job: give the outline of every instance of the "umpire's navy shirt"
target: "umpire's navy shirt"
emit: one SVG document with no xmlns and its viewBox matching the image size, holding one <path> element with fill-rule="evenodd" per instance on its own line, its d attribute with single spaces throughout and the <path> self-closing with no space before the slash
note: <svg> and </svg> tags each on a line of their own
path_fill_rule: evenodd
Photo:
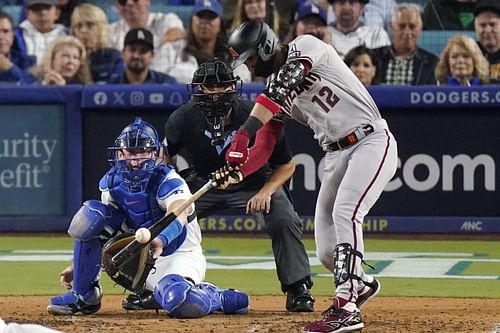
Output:
<svg viewBox="0 0 500 333">
<path fill-rule="evenodd" d="M 211 145 L 211 136 L 209 128 L 200 106 L 191 101 L 187 104 L 181 106 L 172 113 L 164 126 L 166 139 L 168 144 L 167 148 L 169 157 L 180 153 L 194 170 L 198 176 L 208 179 L 212 172 L 226 165 L 225 156 L 226 151 L 230 145 L 232 136 L 237 129 L 240 128 L 249 115 L 254 103 L 250 101 L 241 99 L 236 99 L 231 114 L 231 120 L 230 124 L 225 125 L 224 132 L 225 142 L 223 147 L 215 147 Z M 292 158 L 292 154 L 283 132 L 274 149 L 268 164 L 244 179 L 243 184 L 254 183 L 261 186 L 270 176 L 272 172 L 271 165 L 282 165 L 288 163 Z M 250 146 L 254 143 L 252 138 Z"/>
</svg>

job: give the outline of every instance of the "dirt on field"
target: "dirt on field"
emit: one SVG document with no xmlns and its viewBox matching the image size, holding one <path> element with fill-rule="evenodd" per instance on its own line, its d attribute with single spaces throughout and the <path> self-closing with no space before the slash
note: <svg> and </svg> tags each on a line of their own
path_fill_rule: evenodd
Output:
<svg viewBox="0 0 500 333">
<path fill-rule="evenodd" d="M 289 313 L 284 310 L 284 297 L 270 296 L 256 296 L 251 298 L 251 309 L 248 315 L 232 315 L 214 314 L 201 319 L 180 320 L 168 318 L 165 314 L 152 311 L 142 311 L 126 312 L 121 307 L 122 296 L 113 296 L 104 297 L 101 310 L 93 315 L 53 316 L 46 313 L 47 297 L 42 296 L 0 297 L 0 316 L 6 321 L 14 321 L 20 323 L 37 323 L 69 333 L 110 332 L 134 332 L 149 333 L 153 332 L 180 333 L 193 332 L 197 333 L 282 332 L 300 332 L 303 325 L 321 318 L 321 311 L 329 307 L 330 299 L 326 297 L 316 297 L 316 313 Z M 500 333 L 500 299 L 452 299 L 377 297 L 364 307 L 362 312 L 365 325 L 363 332 L 383 333 L 390 332 L 479 332 Z"/>
</svg>

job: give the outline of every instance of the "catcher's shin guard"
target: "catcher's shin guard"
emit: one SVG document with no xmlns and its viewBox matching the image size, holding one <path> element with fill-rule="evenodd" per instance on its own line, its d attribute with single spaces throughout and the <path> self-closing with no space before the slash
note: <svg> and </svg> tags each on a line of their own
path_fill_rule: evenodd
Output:
<svg viewBox="0 0 500 333">
<path fill-rule="evenodd" d="M 156 300 L 172 317 L 179 318 L 197 318 L 205 316 L 216 311 L 222 311 L 228 314 L 239 313 L 246 313 L 248 308 L 248 295 L 235 290 L 222 290 L 209 283 L 202 283 L 199 285 L 195 285 L 190 281 L 177 274 L 170 274 L 161 279 L 155 287 L 154 294 Z"/>
<path fill-rule="evenodd" d="M 218 289 L 215 285 L 205 282 L 201 282 L 197 287 L 201 290 L 205 292 L 210 298 L 214 307 L 214 311 L 221 311 L 226 314 L 244 314 L 248 312 L 249 302 L 249 298 L 247 294 L 237 290 L 233 289 Z"/>
</svg>

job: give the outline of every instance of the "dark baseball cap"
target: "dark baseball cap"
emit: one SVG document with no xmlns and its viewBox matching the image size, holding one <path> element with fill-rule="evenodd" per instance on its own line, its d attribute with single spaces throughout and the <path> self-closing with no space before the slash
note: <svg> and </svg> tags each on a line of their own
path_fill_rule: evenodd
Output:
<svg viewBox="0 0 500 333">
<path fill-rule="evenodd" d="M 313 16 L 314 15 L 319 17 L 323 21 L 326 26 L 327 22 L 327 15 L 325 11 L 320 7 L 312 3 L 303 3 L 305 4 L 301 5 L 297 12 L 295 16 L 295 21 L 298 21 L 303 19 L 309 16 Z"/>
<path fill-rule="evenodd" d="M 124 45 L 136 44 L 137 43 L 142 43 L 148 46 L 152 49 L 154 49 L 153 35 L 152 34 L 148 29 L 142 28 L 133 28 L 128 31 L 125 37 L 124 41 Z"/>
<path fill-rule="evenodd" d="M 200 12 L 205 11 L 209 11 L 215 14 L 220 17 L 222 17 L 223 13 L 222 8 L 218 0 L 196 0 L 196 1 L 193 7 L 192 14 L 192 15 L 196 15 Z"/>
<path fill-rule="evenodd" d="M 474 16 L 476 16 L 485 11 L 490 11 L 495 13 L 500 16 L 500 0 L 479 0 L 481 1 L 477 2 L 474 8 Z"/>
<path fill-rule="evenodd" d="M 370 0 L 357 0 L 362 4 L 367 4 L 369 1 Z M 336 0 L 328 0 L 329 3 L 333 4 Z"/>
<path fill-rule="evenodd" d="M 44 5 L 56 6 L 57 4 L 57 0 L 26 0 L 26 5 L 29 9 L 30 6 L 37 5 L 41 4 Z"/>
</svg>

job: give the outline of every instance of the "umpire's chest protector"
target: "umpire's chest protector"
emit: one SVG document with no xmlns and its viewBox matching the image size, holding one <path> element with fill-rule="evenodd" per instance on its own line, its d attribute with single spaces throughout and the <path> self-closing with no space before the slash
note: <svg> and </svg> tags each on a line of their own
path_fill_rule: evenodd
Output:
<svg viewBox="0 0 500 333">
<path fill-rule="evenodd" d="M 132 193 L 128 191 L 128 187 L 125 185 L 121 176 L 118 172 L 112 172 L 108 173 L 107 182 L 108 188 L 111 195 L 120 208 L 125 214 L 127 218 L 127 223 L 129 227 L 135 230 L 141 227 L 149 227 L 165 215 L 165 211 L 159 206 L 157 196 L 159 186 L 162 182 L 168 172 L 165 168 L 157 167 L 151 176 L 145 191 Z"/>
</svg>

